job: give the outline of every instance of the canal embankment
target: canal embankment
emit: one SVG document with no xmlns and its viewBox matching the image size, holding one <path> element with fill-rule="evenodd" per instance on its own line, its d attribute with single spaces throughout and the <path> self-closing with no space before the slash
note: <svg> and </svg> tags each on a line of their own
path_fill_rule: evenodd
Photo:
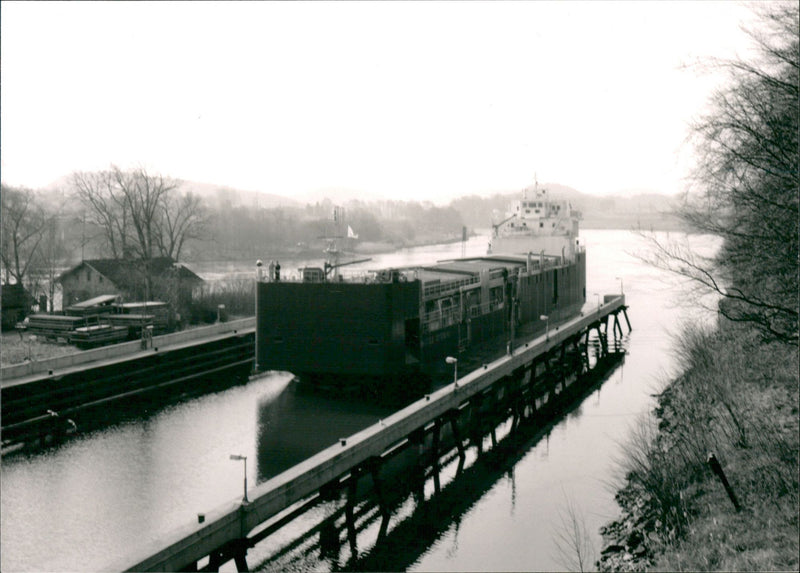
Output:
<svg viewBox="0 0 800 573">
<path fill-rule="evenodd" d="M 1 400 L 2 404 L 2 442 L 4 446 L 22 443 L 44 443 L 60 439 L 64 434 L 85 426 L 91 411 L 125 401 L 130 406 L 129 400 L 169 389 L 172 393 L 193 394 L 208 388 L 202 381 L 223 372 L 236 371 L 245 374 L 252 370 L 254 337 L 253 319 L 243 319 L 206 328 L 168 334 L 133 342 L 108 346 L 84 352 L 71 353 L 45 360 L 33 361 L 2 368 Z"/>
<path fill-rule="evenodd" d="M 764 343 L 755 332 L 726 321 L 714 329 L 692 326 L 685 327 L 674 351 L 684 368 L 663 387 L 651 416 L 639 422 L 625 446 L 620 460 L 621 482 L 615 498 L 623 511 L 618 519 L 602 527 L 605 545 L 596 567 L 603 571 L 684 570 L 798 570 L 800 529 L 798 522 L 799 431 L 798 426 L 798 347 L 779 343 Z"/>
</svg>

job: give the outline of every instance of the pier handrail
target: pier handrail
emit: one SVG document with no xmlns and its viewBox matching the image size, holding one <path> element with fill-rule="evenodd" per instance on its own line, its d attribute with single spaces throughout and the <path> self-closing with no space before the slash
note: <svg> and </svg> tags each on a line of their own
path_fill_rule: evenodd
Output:
<svg viewBox="0 0 800 573">
<path fill-rule="evenodd" d="M 449 281 L 442 283 L 437 283 L 427 287 L 425 287 L 423 295 L 425 299 L 432 298 L 436 298 L 443 293 L 452 291 L 456 294 L 458 293 L 458 289 L 475 284 L 480 282 L 480 278 L 476 276 L 474 276 L 457 281 Z"/>
<path fill-rule="evenodd" d="M 411 431 L 419 428 L 455 409 L 472 396 L 481 392 L 496 381 L 528 363 L 535 357 L 556 347 L 584 329 L 625 306 L 625 295 L 605 295 L 603 304 L 559 325 L 549 332 L 515 347 L 513 352 L 479 368 L 460 379 L 424 397 L 375 424 L 344 439 L 250 490 L 250 503 L 230 502 L 207 514 L 205 523 L 187 525 L 166 538 L 159 538 L 142 551 L 135 564 L 128 563 L 111 569 L 131 571 L 174 571 L 182 568 L 233 540 L 245 538 L 250 531 L 295 503 L 309 496 L 371 458 L 379 456 L 406 438 Z"/>
</svg>

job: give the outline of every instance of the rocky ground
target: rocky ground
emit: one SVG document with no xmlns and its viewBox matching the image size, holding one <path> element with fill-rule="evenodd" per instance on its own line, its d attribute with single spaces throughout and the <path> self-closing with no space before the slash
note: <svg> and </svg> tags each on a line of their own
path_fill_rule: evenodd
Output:
<svg viewBox="0 0 800 573">
<path fill-rule="evenodd" d="M 621 518 L 602 527 L 601 532 L 605 543 L 596 567 L 601 571 L 645 571 L 653 564 L 653 553 L 650 546 L 659 537 L 656 532 L 657 519 L 649 506 L 649 494 L 643 491 L 637 491 L 634 486 L 629 485 L 617 493 L 615 499 L 622 509 Z"/>
</svg>

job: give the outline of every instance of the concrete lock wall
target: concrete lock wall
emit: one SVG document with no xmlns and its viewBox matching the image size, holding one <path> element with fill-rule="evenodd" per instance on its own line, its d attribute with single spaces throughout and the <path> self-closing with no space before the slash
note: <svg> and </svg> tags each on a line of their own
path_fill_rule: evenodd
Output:
<svg viewBox="0 0 800 573">
<path fill-rule="evenodd" d="M 133 341 L 85 351 L 77 351 L 73 354 L 40 361 L 32 361 L 21 364 L 4 367 L 0 371 L 0 379 L 4 382 L 27 376 L 55 371 L 89 363 L 133 354 L 142 350 L 141 341 Z M 199 328 L 157 336 L 153 337 L 153 347 L 167 347 L 184 343 L 203 338 L 224 334 L 235 331 L 240 332 L 255 327 L 255 318 L 247 318 Z"/>
</svg>

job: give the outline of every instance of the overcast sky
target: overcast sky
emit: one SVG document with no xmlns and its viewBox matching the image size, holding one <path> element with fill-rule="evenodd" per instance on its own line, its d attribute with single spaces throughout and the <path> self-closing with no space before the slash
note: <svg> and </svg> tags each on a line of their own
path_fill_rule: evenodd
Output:
<svg viewBox="0 0 800 573">
<path fill-rule="evenodd" d="M 670 193 L 680 190 L 684 166 L 679 154 L 689 120 L 701 111 L 714 81 L 680 67 L 707 56 L 746 55 L 748 40 L 739 27 L 751 15 L 745 6 L 732 2 L 363 2 L 211 3 L 1 2 L 2 181 L 39 188 L 72 171 L 141 165 L 168 176 L 292 196 L 332 187 L 363 190 L 364 194 L 442 202 L 461 195 L 520 189 L 534 181 L 562 183 L 587 193 L 605 194 L 631 189 Z"/>
</svg>

